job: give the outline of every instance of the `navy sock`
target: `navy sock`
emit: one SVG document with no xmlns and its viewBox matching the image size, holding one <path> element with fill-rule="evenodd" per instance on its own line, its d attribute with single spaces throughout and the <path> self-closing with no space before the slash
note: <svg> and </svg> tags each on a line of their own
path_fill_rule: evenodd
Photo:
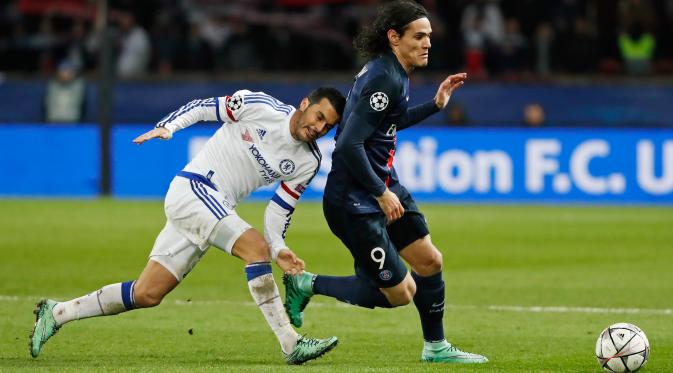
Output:
<svg viewBox="0 0 673 373">
<path fill-rule="evenodd" d="M 313 286 L 314 293 L 323 295 L 335 298 L 340 301 L 351 304 L 367 308 L 376 308 L 374 307 L 388 308 L 392 307 L 383 293 L 376 287 L 371 284 L 367 281 L 356 276 L 341 277 L 317 275 L 314 281 Z"/>
<path fill-rule="evenodd" d="M 260 276 L 267 274 L 272 273 L 272 268 L 270 262 L 255 262 L 249 264 L 245 266 L 245 270 L 246 276 L 248 282 Z"/>
<path fill-rule="evenodd" d="M 445 286 L 442 276 L 442 271 L 438 273 L 430 276 L 424 277 L 412 272 L 412 276 L 417 286 L 414 302 L 420 316 L 423 333 L 425 341 L 431 342 L 444 340 L 443 317 L 444 312 Z"/>
<path fill-rule="evenodd" d="M 135 304 L 134 295 L 134 285 L 135 281 L 128 281 L 121 284 L 122 301 L 126 310 L 132 310 L 136 308 Z M 100 305 L 100 300 L 99 303 Z"/>
</svg>

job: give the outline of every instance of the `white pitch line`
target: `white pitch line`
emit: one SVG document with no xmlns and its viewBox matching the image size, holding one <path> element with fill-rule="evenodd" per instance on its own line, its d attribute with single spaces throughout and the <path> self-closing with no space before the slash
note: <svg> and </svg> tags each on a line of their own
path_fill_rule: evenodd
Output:
<svg viewBox="0 0 673 373">
<path fill-rule="evenodd" d="M 487 306 L 488 310 L 497 311 L 522 312 L 539 313 L 595 313 L 618 314 L 644 314 L 667 315 L 673 315 L 673 309 L 652 309 L 630 308 L 609 308 L 587 307 L 548 306 L 517 306 L 495 305 Z"/>
<path fill-rule="evenodd" d="M 449 309 L 474 310 L 483 310 L 499 312 L 543 313 L 583 313 L 606 314 L 636 314 L 659 315 L 673 315 L 673 309 L 619 308 L 582 307 L 564 306 L 529 306 L 507 305 L 470 305 L 446 304 L 445 308 Z M 252 301 L 212 300 L 174 300 L 169 302 L 176 305 L 183 306 L 224 305 L 249 306 L 256 306 Z M 43 297 L 38 296 L 20 296 L 0 295 L 0 302 L 37 301 Z M 310 307 L 352 307 L 354 306 L 343 303 L 312 302 Z"/>
</svg>

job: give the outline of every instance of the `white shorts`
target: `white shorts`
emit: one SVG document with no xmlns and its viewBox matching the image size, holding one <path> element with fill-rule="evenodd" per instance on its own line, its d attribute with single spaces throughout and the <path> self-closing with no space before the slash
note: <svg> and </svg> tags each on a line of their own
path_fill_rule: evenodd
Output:
<svg viewBox="0 0 673 373">
<path fill-rule="evenodd" d="M 188 179 L 177 175 L 171 183 L 165 199 L 166 224 L 156 239 L 149 260 L 154 260 L 166 268 L 180 281 L 191 271 L 212 244 L 230 254 L 236 240 L 251 226 L 237 215 L 235 211 L 222 195 L 213 187 L 205 184 L 209 182 L 204 178 L 205 183 L 195 179 Z M 217 243 L 210 241 L 211 234 L 217 238 Z M 216 227 L 218 232 L 212 232 Z"/>
</svg>

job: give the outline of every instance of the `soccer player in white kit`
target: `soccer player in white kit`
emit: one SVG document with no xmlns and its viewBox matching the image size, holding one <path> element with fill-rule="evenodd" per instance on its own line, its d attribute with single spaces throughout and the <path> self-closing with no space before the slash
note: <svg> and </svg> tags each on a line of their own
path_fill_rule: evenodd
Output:
<svg viewBox="0 0 673 373">
<path fill-rule="evenodd" d="M 296 202 L 319 169 L 321 157 L 315 140 L 327 133 L 339 120 L 346 100 L 338 90 L 323 86 L 311 92 L 296 109 L 264 93 L 241 90 L 230 96 L 192 101 L 164 118 L 150 131 L 133 140 L 137 145 L 154 138 L 170 139 L 175 132 L 199 121 L 218 121 L 223 123 L 198 154 L 172 181 L 165 198 L 166 225 L 156 239 L 146 267 L 137 280 L 107 285 L 87 295 L 63 302 L 45 299 L 39 302 L 36 309 L 36 323 L 30 338 L 31 356 L 37 357 L 46 341 L 67 322 L 90 317 L 116 314 L 134 309 L 156 306 L 195 266 L 211 245 L 243 260 L 250 293 L 279 341 L 287 364 L 300 364 L 320 356 L 336 346 L 337 338 L 313 339 L 299 336 L 289 323 L 272 274 L 271 259 L 286 273 L 295 274 L 304 270 L 304 262 L 286 246 L 284 239 Z M 264 219 L 264 237 L 236 214 L 236 204 L 258 188 L 276 182 L 280 183 L 266 209 Z"/>
</svg>

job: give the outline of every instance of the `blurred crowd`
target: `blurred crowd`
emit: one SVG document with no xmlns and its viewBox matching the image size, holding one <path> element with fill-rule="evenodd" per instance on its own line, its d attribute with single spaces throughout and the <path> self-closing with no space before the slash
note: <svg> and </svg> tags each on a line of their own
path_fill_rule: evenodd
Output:
<svg viewBox="0 0 673 373">
<path fill-rule="evenodd" d="M 169 76 L 176 73 L 234 73 L 242 71 L 353 71 L 363 63 L 352 47 L 353 36 L 375 16 L 380 0 L 344 1 L 340 0 L 109 0 L 115 70 L 119 78 L 132 78 L 150 75 Z M 673 74 L 673 0 L 420 0 L 431 13 L 433 30 L 430 69 L 445 71 L 466 70 L 475 78 L 523 79 L 547 76 L 551 74 Z M 96 0 L 19 0 L 2 2 L 0 6 L 0 71 L 49 75 L 64 67 L 77 72 L 94 72 L 98 66 L 102 38 L 96 19 Z"/>
</svg>

